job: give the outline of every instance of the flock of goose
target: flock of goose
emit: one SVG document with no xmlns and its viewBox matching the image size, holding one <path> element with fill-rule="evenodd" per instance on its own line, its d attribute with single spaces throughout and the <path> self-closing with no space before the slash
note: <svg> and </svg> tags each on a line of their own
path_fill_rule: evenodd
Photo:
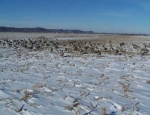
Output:
<svg viewBox="0 0 150 115">
<path fill-rule="evenodd" d="M 32 51 L 42 50 L 47 49 L 51 52 L 56 52 L 60 54 L 60 56 L 64 56 L 66 52 L 67 53 L 72 53 L 77 55 L 88 54 L 95 54 L 100 55 L 103 53 L 109 53 L 117 55 L 120 55 L 130 53 L 134 53 L 142 55 L 148 55 L 149 53 L 150 47 L 150 43 L 143 43 L 139 44 L 135 43 L 128 42 L 130 43 L 124 42 L 117 42 L 119 43 L 113 41 L 113 43 L 111 40 L 106 42 L 98 40 L 97 41 L 87 40 L 54 40 L 43 37 L 41 38 L 33 39 L 27 38 L 29 39 L 22 39 L 14 40 L 4 39 L 0 39 L 0 47 L 7 48 L 16 48 L 14 49 L 20 48 L 24 48 L 29 50 Z"/>
</svg>

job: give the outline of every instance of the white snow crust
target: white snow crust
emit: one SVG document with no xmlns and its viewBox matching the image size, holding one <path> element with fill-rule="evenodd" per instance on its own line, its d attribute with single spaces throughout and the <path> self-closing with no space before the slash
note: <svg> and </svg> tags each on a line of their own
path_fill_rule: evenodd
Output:
<svg viewBox="0 0 150 115">
<path fill-rule="evenodd" d="M 51 53 L 47 50 L 41 51 L 28 52 L 27 50 L 23 50 L 17 51 L 13 49 L 1 48 L 0 51 L 0 115 L 68 115 L 101 115 L 105 113 L 108 115 L 150 115 L 150 85 L 147 80 L 150 80 L 150 56 L 139 56 L 141 55 L 133 56 L 123 55 L 123 56 L 103 54 L 103 56 L 89 55 L 83 55 L 79 57 L 60 57 L 59 55 Z"/>
</svg>

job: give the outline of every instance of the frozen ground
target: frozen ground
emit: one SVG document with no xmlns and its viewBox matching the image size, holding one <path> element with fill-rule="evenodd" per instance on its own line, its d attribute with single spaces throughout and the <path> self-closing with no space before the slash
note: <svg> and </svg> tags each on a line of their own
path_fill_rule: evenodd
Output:
<svg viewBox="0 0 150 115">
<path fill-rule="evenodd" d="M 108 34 L 110 35 L 104 34 L 68 34 L 60 33 L 62 34 L 58 33 L 29 33 L 13 32 L 0 32 L 0 39 L 3 38 L 15 39 L 28 38 L 37 38 L 43 36 L 50 39 L 59 39 L 57 40 L 61 39 L 66 40 L 70 39 L 77 40 L 75 39 L 82 40 L 84 39 L 89 40 L 106 40 L 110 41 L 108 40 L 126 41 L 130 40 L 135 41 L 148 41 L 150 40 L 150 36 L 136 36 L 120 35 L 114 35 Z"/>
<path fill-rule="evenodd" d="M 68 115 L 127 115 L 131 114 L 136 115 L 149 115 L 150 113 L 150 57 L 137 55 L 138 56 L 121 55 L 123 56 L 102 54 L 102 56 L 98 56 L 93 54 L 87 55 L 82 55 L 79 57 L 70 56 L 68 57 L 62 57 L 57 54 L 51 53 L 47 50 L 41 51 L 36 51 L 28 52 L 28 50 L 17 50 L 6 48 L 0 48 L 0 115 Z"/>
</svg>

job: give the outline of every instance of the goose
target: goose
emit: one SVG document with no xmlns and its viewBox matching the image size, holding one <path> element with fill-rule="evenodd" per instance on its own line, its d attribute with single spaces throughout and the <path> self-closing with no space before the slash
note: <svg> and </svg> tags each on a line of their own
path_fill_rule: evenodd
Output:
<svg viewBox="0 0 150 115">
<path fill-rule="evenodd" d="M 132 43 L 134 49 L 137 49 L 141 47 L 137 45 Z"/>
</svg>

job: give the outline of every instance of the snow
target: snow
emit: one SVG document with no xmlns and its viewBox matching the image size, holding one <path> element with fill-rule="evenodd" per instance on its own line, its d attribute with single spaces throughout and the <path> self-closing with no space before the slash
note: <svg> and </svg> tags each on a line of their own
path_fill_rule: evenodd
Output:
<svg viewBox="0 0 150 115">
<path fill-rule="evenodd" d="M 74 114 L 78 115 L 87 115 L 88 113 L 91 115 L 100 115 L 106 112 L 109 115 L 127 115 L 131 114 L 136 115 L 149 115 L 150 111 L 150 84 L 145 81 L 150 80 L 150 56 L 144 56 L 136 55 L 132 57 L 127 55 L 117 56 L 119 55 L 113 55 L 103 54 L 103 56 L 99 56 L 92 54 L 86 55 L 82 55 L 79 57 L 60 57 L 59 55 L 51 53 L 47 50 L 41 51 L 36 51 L 30 52 L 27 50 L 17 50 L 5 48 L 1 48 L 0 51 L 0 115 L 66 115 L 70 115 Z"/>
</svg>

